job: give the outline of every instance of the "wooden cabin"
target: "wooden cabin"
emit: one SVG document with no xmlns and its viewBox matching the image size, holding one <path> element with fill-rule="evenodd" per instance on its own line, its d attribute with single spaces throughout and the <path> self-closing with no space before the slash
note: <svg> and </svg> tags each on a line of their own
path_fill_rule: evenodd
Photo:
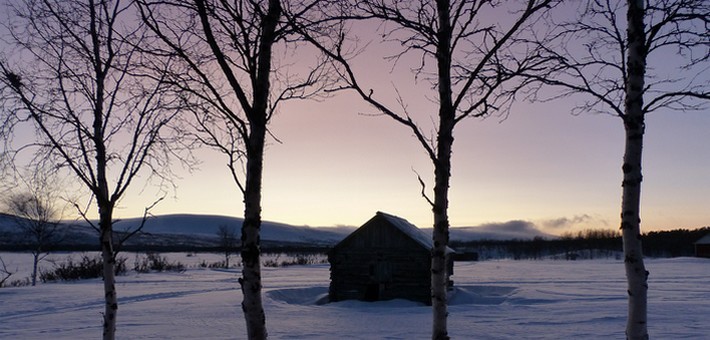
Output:
<svg viewBox="0 0 710 340">
<path fill-rule="evenodd" d="M 694 243 L 695 249 L 695 253 L 696 257 L 701 257 L 710 258 L 710 234 L 707 234 Z"/>
<path fill-rule="evenodd" d="M 430 237 L 418 228 L 402 218 L 377 211 L 376 215 L 335 246 L 328 254 L 331 280 L 329 294 L 331 301 L 354 299 L 369 301 L 385 300 L 401 298 L 431 304 L 431 251 L 433 243 Z M 447 247 L 447 279 L 450 287 L 454 286 L 450 278 L 453 273 L 453 250 Z"/>
</svg>

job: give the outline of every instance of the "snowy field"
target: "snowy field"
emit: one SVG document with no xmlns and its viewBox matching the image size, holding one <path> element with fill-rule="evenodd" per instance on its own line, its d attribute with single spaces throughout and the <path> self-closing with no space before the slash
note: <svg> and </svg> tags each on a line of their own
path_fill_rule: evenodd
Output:
<svg viewBox="0 0 710 340">
<path fill-rule="evenodd" d="M 454 279 L 457 289 L 450 303 L 449 331 L 454 339 L 624 339 L 626 309 L 625 282 L 622 263 L 616 260 L 573 261 L 501 261 L 456 263 Z M 134 272 L 118 277 L 119 308 L 117 338 L 122 339 L 244 339 L 246 333 L 240 306 L 241 294 L 237 287 L 237 270 L 219 270 L 198 268 L 194 265 L 203 260 L 214 263 L 222 258 L 216 254 L 169 254 L 170 258 L 194 266 L 185 272 L 138 274 Z M 430 307 L 403 300 L 370 303 L 355 301 L 322 304 L 327 292 L 329 273 L 327 264 L 264 269 L 265 306 L 270 339 L 427 339 L 430 335 Z M 0 288 L 0 339 L 97 339 L 101 335 L 102 287 L 99 279 L 70 283 L 40 284 L 36 287 Z M 651 271 L 649 297 L 649 330 L 652 339 L 710 339 L 710 259 L 677 258 L 672 259 L 647 259 L 647 267 Z M 30 265 L 30 254 L 0 253 L 8 266 Z M 129 268 L 135 255 L 127 254 Z M 18 271 L 18 277 L 29 273 Z"/>
</svg>

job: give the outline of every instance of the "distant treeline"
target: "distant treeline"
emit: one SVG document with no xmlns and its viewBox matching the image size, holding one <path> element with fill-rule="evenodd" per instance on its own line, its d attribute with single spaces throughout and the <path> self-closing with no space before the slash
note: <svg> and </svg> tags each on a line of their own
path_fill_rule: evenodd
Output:
<svg viewBox="0 0 710 340">
<path fill-rule="evenodd" d="M 567 233 L 556 239 L 545 239 L 538 237 L 531 240 L 482 240 L 462 242 L 453 240 L 450 244 L 451 248 L 455 249 L 462 259 L 470 260 L 509 259 L 544 259 L 549 258 L 574 260 L 578 259 L 621 258 L 622 242 L 619 231 L 604 229 L 591 229 L 573 233 Z M 666 231 L 650 232 L 643 235 L 644 255 L 648 257 L 669 257 L 694 256 L 694 242 L 710 232 L 710 226 L 695 230 L 681 229 Z M 216 246 L 199 246 L 183 244 L 125 244 L 120 251 L 141 252 L 224 252 L 223 248 Z M 264 241 L 262 245 L 262 252 L 269 253 L 309 254 L 323 254 L 328 252 L 330 247 L 323 245 L 299 244 Z M 60 245 L 49 245 L 45 249 L 49 251 L 99 251 L 99 245 L 80 245 L 62 244 Z M 0 251 L 25 251 L 31 249 L 31 245 L 18 242 L 4 243 L 0 242 Z M 238 246 L 234 252 L 239 252 Z"/>
<path fill-rule="evenodd" d="M 483 240 L 463 242 L 457 241 L 451 241 L 451 247 L 460 253 L 477 253 L 480 260 L 508 258 L 513 259 L 538 259 L 549 258 L 575 260 L 580 259 L 611 258 L 620 258 L 622 253 L 622 240 L 619 232 L 613 230 L 592 229 L 579 232 L 575 234 L 570 233 L 564 234 L 558 239 L 545 239 L 538 237 L 531 240 Z M 681 229 L 666 231 L 651 232 L 644 234 L 642 239 L 644 255 L 648 257 L 667 257 L 694 256 L 694 242 L 710 232 L 710 226 L 695 230 Z"/>
</svg>

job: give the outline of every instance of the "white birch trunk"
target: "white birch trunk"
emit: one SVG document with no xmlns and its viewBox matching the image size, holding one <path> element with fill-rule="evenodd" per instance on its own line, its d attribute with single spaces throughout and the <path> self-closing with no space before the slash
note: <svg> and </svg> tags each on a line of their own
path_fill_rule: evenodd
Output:
<svg viewBox="0 0 710 340">
<path fill-rule="evenodd" d="M 115 287 L 115 260 L 113 248 L 112 229 L 112 212 L 110 207 L 100 207 L 100 219 L 99 226 L 101 231 L 100 236 L 101 250 L 103 265 L 103 280 L 105 299 L 105 308 L 103 318 L 103 340 L 111 340 L 115 339 L 117 312 L 118 307 L 117 294 Z"/>
<path fill-rule="evenodd" d="M 96 15 L 93 1 L 90 1 L 91 22 L 90 22 L 93 46 L 93 56 L 96 61 L 94 65 L 94 74 L 96 78 L 96 93 L 93 122 L 93 140 L 96 153 L 95 157 L 96 163 L 96 180 L 94 190 L 98 206 L 100 239 L 103 267 L 103 276 L 105 303 L 105 309 L 103 317 L 103 340 L 115 340 L 117 311 L 118 307 L 117 294 L 115 288 L 115 259 L 113 245 L 113 212 L 114 204 L 110 199 L 107 171 L 108 159 L 104 129 L 104 103 L 106 74 L 102 68 L 100 46 Z"/>
<path fill-rule="evenodd" d="M 626 86 L 625 111 L 623 118 L 625 129 L 625 148 L 623 164 L 623 186 L 621 222 L 625 269 L 628 286 L 628 316 L 626 330 L 627 339 L 648 339 L 647 322 L 647 307 L 648 273 L 645 268 L 643 259 L 640 226 L 640 206 L 642 173 L 641 169 L 642 161 L 642 152 L 644 129 L 643 94 L 646 59 L 644 24 L 644 0 L 629 0 L 627 18 L 628 23 L 627 34 L 628 43 L 627 58 L 627 68 L 628 78 Z"/>
<path fill-rule="evenodd" d="M 436 4 L 438 13 L 439 27 L 437 34 L 438 41 L 437 48 L 438 89 L 440 102 L 439 111 L 439 129 L 437 137 L 436 159 L 431 160 L 434 162 L 435 180 L 433 209 L 434 221 L 432 260 L 431 270 L 432 312 L 432 339 L 437 340 L 449 339 L 447 324 L 448 313 L 447 298 L 447 275 L 446 254 L 449 238 L 448 197 L 451 163 L 451 153 L 453 142 L 453 131 L 455 123 L 455 112 L 452 100 L 451 69 L 451 42 L 452 30 L 449 13 L 450 9 L 450 4 L 448 0 L 438 0 Z"/>
<path fill-rule="evenodd" d="M 260 258 L 260 242 L 261 208 L 261 189 L 263 158 L 263 150 L 265 127 L 261 132 L 261 142 L 253 143 L 261 145 L 248 146 L 249 150 L 247 165 L 247 175 L 244 198 L 245 206 L 244 214 L 245 218 L 242 227 L 242 248 L 241 255 L 243 264 L 242 277 L 239 281 L 243 295 L 242 309 L 245 317 L 249 339 L 267 339 L 266 323 L 261 294 L 262 290 Z M 252 139 L 258 140 L 254 134 L 254 124 L 252 124 Z"/>
<path fill-rule="evenodd" d="M 270 84 L 272 48 L 276 38 L 275 31 L 282 13 L 280 0 L 269 0 L 268 11 L 261 21 L 262 33 L 259 42 L 258 61 L 256 79 L 254 83 L 254 94 L 252 110 L 246 112 L 250 129 L 249 138 L 245 143 L 247 150 L 247 160 L 246 181 L 244 193 L 245 208 L 242 229 L 242 252 L 243 268 L 240 283 L 244 298 L 242 304 L 247 325 L 248 339 L 267 339 L 266 319 L 262 301 L 262 289 L 260 255 L 261 198 L 264 148 L 268 118 L 267 114 L 270 91 Z"/>
<path fill-rule="evenodd" d="M 435 194 L 433 212 L 434 210 L 434 221 L 433 242 L 434 246 L 432 250 L 431 272 L 432 312 L 433 321 L 432 328 L 432 339 L 437 340 L 449 339 L 447 324 L 448 311 L 447 296 L 448 280 L 446 258 L 446 250 L 449 238 L 448 203 L 448 192 L 450 175 L 450 166 L 442 165 L 437 165 L 435 171 L 436 175 Z M 443 163 L 450 164 L 448 161 Z M 450 151 L 450 143 L 448 148 Z"/>
<path fill-rule="evenodd" d="M 39 250 L 36 250 L 33 254 L 33 269 L 31 279 L 31 286 L 36 286 L 37 275 L 38 271 L 38 265 L 40 258 L 40 254 Z"/>
</svg>

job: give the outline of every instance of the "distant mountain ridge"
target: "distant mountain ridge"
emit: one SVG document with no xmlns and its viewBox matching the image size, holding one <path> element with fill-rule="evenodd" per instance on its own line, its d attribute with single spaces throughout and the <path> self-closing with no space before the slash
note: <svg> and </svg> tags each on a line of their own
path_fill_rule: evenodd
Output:
<svg viewBox="0 0 710 340">
<path fill-rule="evenodd" d="M 244 218 L 216 215 L 170 214 L 151 217 L 146 222 L 143 231 L 152 234 L 177 234 L 210 236 L 215 237 L 220 226 L 224 225 L 235 230 L 238 236 Z M 267 221 L 262 221 L 260 238 L 264 241 L 273 241 L 312 244 L 318 245 L 325 244 L 334 244 L 346 236 L 349 231 L 336 228 L 300 226 L 294 226 L 282 223 Z M 140 225 L 141 217 L 122 220 L 115 225 L 116 230 L 134 229 Z"/>
<path fill-rule="evenodd" d="M 237 234 L 243 222 L 243 218 L 215 215 L 181 214 L 171 214 L 151 217 L 143 228 L 144 232 L 156 234 L 181 234 L 215 236 L 220 225 L 236 228 Z M 558 237 L 538 230 L 533 223 L 519 220 L 500 223 L 490 223 L 479 226 L 455 227 L 450 228 L 450 239 L 457 241 L 488 240 L 528 240 L 537 237 L 549 239 Z M 358 227 L 321 227 L 295 226 L 284 223 L 266 221 L 262 221 L 261 234 L 261 240 L 270 241 L 327 244 L 335 244 L 353 231 Z M 139 217 L 120 221 L 114 226 L 118 230 L 127 227 L 134 228 L 138 226 L 141 220 Z M 420 228 L 431 236 L 432 228 Z"/>
<path fill-rule="evenodd" d="M 165 246 L 178 245 L 196 247 L 213 247 L 218 244 L 217 229 L 223 225 L 234 229 L 238 237 L 243 218 L 216 215 L 174 214 L 153 216 L 147 219 L 141 234 L 135 236 L 126 244 L 148 246 Z M 264 244 L 279 245 L 295 245 L 332 246 L 354 231 L 358 227 L 319 227 L 297 226 L 263 220 L 261 228 L 261 239 Z M 535 237 L 556 238 L 556 236 L 546 234 L 537 229 L 532 223 L 524 221 L 511 221 L 504 223 L 495 223 L 474 227 L 451 227 L 450 231 L 451 241 L 494 240 L 529 240 Z M 85 222 L 64 222 L 65 235 L 63 244 L 86 245 L 90 246 L 98 243 L 96 231 Z M 11 246 L 22 242 L 23 237 L 15 225 L 12 216 L 0 214 L 0 246 Z M 141 218 L 129 218 L 115 221 L 114 228 L 117 232 L 134 230 L 141 224 Z M 433 228 L 420 228 L 430 236 Z"/>
</svg>

